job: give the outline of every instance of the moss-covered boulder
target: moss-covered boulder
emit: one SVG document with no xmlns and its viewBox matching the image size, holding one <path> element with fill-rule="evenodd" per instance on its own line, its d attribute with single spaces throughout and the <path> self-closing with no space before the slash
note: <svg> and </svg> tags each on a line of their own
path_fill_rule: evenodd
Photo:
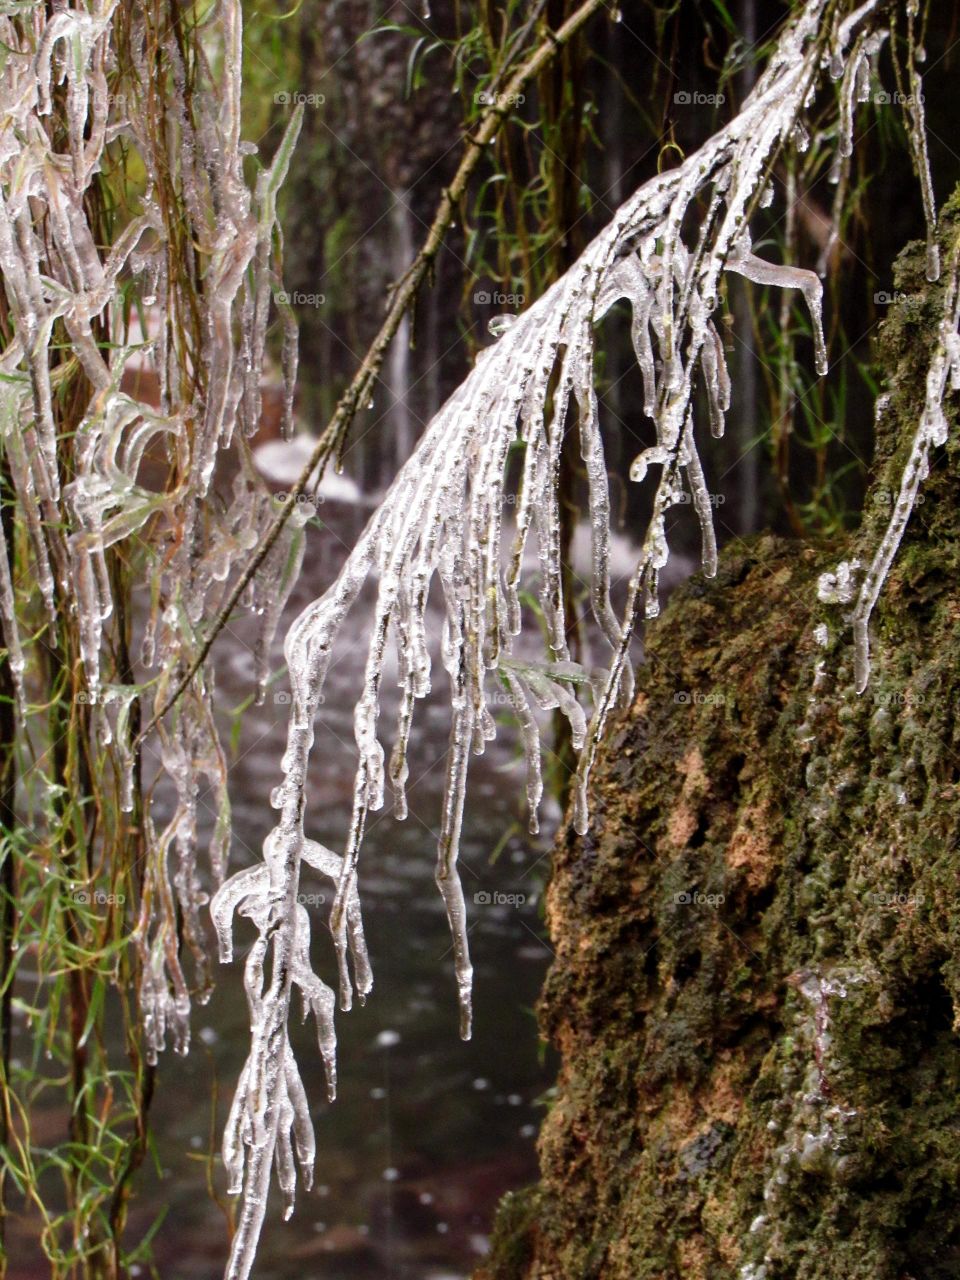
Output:
<svg viewBox="0 0 960 1280">
<path fill-rule="evenodd" d="M 923 401 L 925 375 L 943 302 L 943 289 L 924 282 L 922 246 L 902 255 L 895 283 L 903 299 L 882 327 L 878 356 L 888 393 L 878 429 L 876 471 L 861 530 L 844 546 L 809 546 L 768 538 L 728 548 L 715 581 L 690 580 L 651 629 L 632 707 L 613 727 L 593 777 L 593 821 L 585 838 L 565 831 L 558 843 L 549 899 L 549 926 L 556 954 L 540 1007 L 541 1027 L 563 1056 L 555 1100 L 540 1135 L 541 1183 L 505 1202 L 480 1280 L 946 1280 L 960 1277 L 960 805 L 960 491 L 955 438 L 939 453 L 873 621 L 873 681 L 861 697 L 854 690 L 851 638 L 844 605 L 818 601 L 817 578 L 843 559 L 867 561 L 885 524 Z M 945 236 L 956 234 L 955 209 L 944 220 Z"/>
</svg>

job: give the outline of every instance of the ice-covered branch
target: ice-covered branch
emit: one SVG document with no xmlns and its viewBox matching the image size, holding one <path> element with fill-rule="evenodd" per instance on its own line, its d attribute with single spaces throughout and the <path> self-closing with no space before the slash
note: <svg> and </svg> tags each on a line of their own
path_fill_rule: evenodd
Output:
<svg viewBox="0 0 960 1280">
<path fill-rule="evenodd" d="M 248 981 L 253 1037 L 224 1156 L 238 1168 L 237 1134 L 247 1147 L 240 1225 L 227 1274 L 243 1280 L 252 1267 L 272 1160 L 289 1173 L 284 1134 L 289 1127 L 287 1016 L 294 984 L 309 983 L 296 900 L 301 860 L 309 857 L 306 781 L 319 699 L 343 621 L 370 577 L 377 579 L 364 678 L 353 716 L 358 759 L 352 808 L 330 921 L 338 960 L 341 1008 L 372 988 L 357 898 L 358 863 L 367 815 L 383 806 L 388 772 L 398 817 L 404 817 L 407 749 L 415 704 L 433 685 L 427 606 L 434 580 L 443 598 L 441 656 L 450 684 L 451 725 L 436 874 L 452 933 L 462 1036 L 471 1034 L 471 977 L 465 905 L 456 867 L 470 761 L 496 733 L 487 695 L 487 678 L 503 676 L 516 703 L 527 760 L 527 790 L 533 823 L 541 792 L 539 735 L 534 709 L 557 707 L 568 717 L 580 756 L 574 808 L 577 827 L 586 828 L 588 774 L 611 710 L 630 690 L 628 646 L 637 619 L 658 614 L 658 577 L 669 556 L 665 515 L 690 489 L 701 528 L 704 569 L 715 571 L 716 543 L 704 471 L 697 452 L 696 390 L 703 386 L 711 435 L 721 435 L 732 392 L 722 343 L 713 322 L 725 269 L 762 284 L 801 289 L 812 312 L 816 366 L 825 368 L 820 281 L 811 273 L 762 261 L 752 253 L 748 221 L 769 182 L 772 160 L 797 133 L 819 84 L 837 79 L 839 101 L 851 104 L 876 41 L 864 43 L 876 6 L 870 2 L 854 12 L 825 0 L 810 0 L 787 29 L 741 113 L 677 168 L 654 178 L 629 199 L 566 275 L 481 354 L 471 375 L 435 417 L 327 592 L 306 608 L 288 632 L 285 649 L 293 694 L 282 780 L 270 799 L 280 817 L 264 848 L 264 870 L 226 882 L 212 905 L 221 936 L 235 907 L 251 917 L 259 930 L 255 955 L 272 950 L 271 982 Z M 612 610 L 609 576 L 610 507 L 594 378 L 595 335 L 598 322 L 621 301 L 630 307 L 632 338 L 657 443 L 636 459 L 631 476 L 640 484 L 658 467 L 652 508 L 622 620 Z M 591 609 L 612 654 L 589 724 L 570 684 L 583 675 L 571 665 L 565 633 L 559 528 L 558 472 L 564 436 L 576 431 L 588 481 L 592 553 Z M 549 644 L 545 662 L 537 667 L 518 660 L 513 649 L 524 620 L 522 600 L 527 551 L 536 548 L 540 608 Z M 389 768 L 379 734 L 384 657 L 391 642 L 397 652 L 400 707 Z M 507 454 L 519 444 L 523 467 L 517 495 L 506 493 Z M 846 148 L 854 113 L 843 110 L 840 145 Z M 515 500 L 514 528 L 503 524 L 507 497 Z"/>
<path fill-rule="evenodd" d="M 951 253 L 944 285 L 943 308 L 938 337 L 927 372 L 925 405 L 904 466 L 899 492 L 887 527 L 862 582 L 852 614 L 856 688 L 861 694 L 868 685 L 870 674 L 869 621 L 902 540 L 915 505 L 920 485 L 928 474 L 930 450 L 945 445 L 948 435 L 948 424 L 944 409 L 944 400 L 948 390 L 960 391 L 960 243 Z"/>
</svg>

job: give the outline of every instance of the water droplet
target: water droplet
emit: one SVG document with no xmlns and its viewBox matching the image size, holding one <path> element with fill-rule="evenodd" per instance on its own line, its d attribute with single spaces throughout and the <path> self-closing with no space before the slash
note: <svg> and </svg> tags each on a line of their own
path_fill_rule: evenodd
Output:
<svg viewBox="0 0 960 1280">
<path fill-rule="evenodd" d="M 508 314 L 492 317 L 488 323 L 488 331 L 493 337 L 498 338 L 510 328 L 516 322 L 517 316 Z"/>
</svg>

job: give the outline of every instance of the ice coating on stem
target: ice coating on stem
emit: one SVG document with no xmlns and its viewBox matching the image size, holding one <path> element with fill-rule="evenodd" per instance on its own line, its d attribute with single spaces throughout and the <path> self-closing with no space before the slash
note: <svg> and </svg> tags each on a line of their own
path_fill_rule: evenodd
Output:
<svg viewBox="0 0 960 1280">
<path fill-rule="evenodd" d="M 25 660 L 20 640 L 16 609 L 15 590 L 10 568 L 10 554 L 2 521 L 0 521 L 0 622 L 10 671 L 14 687 L 17 713 L 22 722 L 26 717 L 26 701 L 24 687 Z"/>
<path fill-rule="evenodd" d="M 898 550 L 917 499 L 920 485 L 928 474 L 930 450 L 944 445 L 948 436 L 948 424 L 943 405 L 948 390 L 960 390 L 960 251 L 956 247 L 951 255 L 944 288 L 943 307 L 938 340 L 927 372 L 925 405 L 903 470 L 899 491 L 887 527 L 863 579 L 852 615 L 856 688 L 861 694 L 869 684 L 870 670 L 869 621 Z"/>
<path fill-rule="evenodd" d="M 240 139 L 241 15 L 238 0 L 223 0 L 197 16 L 187 37 L 172 29 L 168 11 L 134 6 L 118 23 L 118 0 L 91 0 L 90 4 L 6 5 L 0 15 L 0 100 L 0 266 L 10 324 L 0 355 L 0 440 L 5 482 L 16 498 L 14 537 L 0 529 L 0 618 L 22 727 L 33 636 L 73 657 L 62 636 L 75 630 L 80 659 L 72 690 L 94 753 L 113 762 L 120 816 L 134 812 L 139 802 L 139 698 L 149 718 L 196 656 L 202 626 L 212 617 L 274 511 L 244 443 L 258 424 L 269 305 L 279 284 L 276 203 L 303 114 L 294 110 L 276 152 L 249 189 Z M 172 793 L 172 815 L 158 826 L 147 794 L 136 827 L 142 841 L 143 889 L 135 931 L 146 1054 L 154 1062 L 169 1037 L 181 1052 L 188 1048 L 191 987 L 208 990 L 205 932 L 199 913 L 208 901 L 198 838 L 198 799 L 206 793 L 216 816 L 207 871 L 215 886 L 225 875 L 231 813 L 208 672 L 203 672 L 159 730 L 160 784 Z M 261 623 L 256 666 L 263 686 L 280 611 L 298 572 L 303 521 L 292 520 L 257 580 L 250 604 Z M 142 664 L 126 655 L 129 619 L 120 563 L 131 580 L 149 586 Z M 110 243 L 104 246 L 103 173 L 122 186 L 129 157 L 137 176 L 129 200 L 111 216 Z M 297 349 L 291 313 L 286 309 L 283 366 L 286 428 L 290 426 Z M 211 496 L 224 450 L 232 443 L 240 464 L 230 501 Z M 44 617 L 37 618 L 26 591 L 14 591 L 14 568 L 35 583 Z M 184 974 L 184 950 L 192 954 L 197 980 Z"/>
<path fill-rule="evenodd" d="M 813 332 L 816 370 L 821 375 L 828 373 L 828 361 L 822 321 L 822 305 L 823 287 L 817 273 L 790 266 L 774 264 L 755 256 L 752 252 L 749 233 L 745 232 L 733 249 L 727 261 L 727 269 L 743 276 L 754 283 L 782 288 L 797 288 L 803 293 L 810 313 Z"/>
<path fill-rule="evenodd" d="M 937 235 L 937 212 L 929 156 L 922 79 L 917 68 L 917 44 L 916 31 L 917 5 L 907 4 L 907 49 L 909 92 L 904 103 L 915 170 L 919 180 L 927 229 L 927 254 L 926 275 L 929 282 L 939 280 L 941 267 L 939 245 Z"/>
</svg>

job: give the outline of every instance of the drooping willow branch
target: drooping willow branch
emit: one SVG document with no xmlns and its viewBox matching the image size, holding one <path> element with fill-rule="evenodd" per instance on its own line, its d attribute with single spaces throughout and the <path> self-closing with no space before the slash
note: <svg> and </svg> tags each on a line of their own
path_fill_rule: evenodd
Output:
<svg viewBox="0 0 960 1280">
<path fill-rule="evenodd" d="M 245 966 L 253 1039 L 224 1135 L 224 1158 L 244 1202 L 227 1272 L 229 1280 L 245 1280 L 253 1263 L 273 1165 L 291 1209 L 297 1168 L 312 1177 L 312 1125 L 286 1029 L 294 987 L 316 1016 L 324 1060 L 332 1054 L 332 994 L 310 968 L 310 918 L 296 900 L 302 860 L 338 884 L 331 917 L 342 1009 L 371 990 L 372 978 L 361 922 L 357 870 L 367 816 L 384 804 L 388 776 L 398 819 L 406 816 L 407 751 L 416 701 L 429 694 L 433 678 L 427 616 L 432 583 L 438 582 L 444 612 L 440 654 L 450 682 L 451 729 L 435 872 L 453 937 L 462 1036 L 470 1036 L 472 972 L 457 859 L 471 753 L 481 753 L 496 731 L 486 692 L 488 675 L 507 684 L 523 735 L 532 823 L 541 794 L 538 710 L 560 709 L 567 717 L 580 758 L 574 804 L 575 826 L 586 829 L 588 775 L 611 710 L 630 690 L 628 644 L 635 621 L 658 615 L 658 577 L 669 556 L 665 516 L 690 493 L 700 526 L 704 570 L 715 572 L 717 547 L 695 420 L 695 392 L 705 391 L 710 435 L 721 435 L 732 392 L 722 341 L 713 322 L 724 272 L 736 272 L 759 284 L 801 290 L 811 312 L 815 366 L 825 373 L 827 360 L 820 313 L 822 285 L 815 273 L 762 260 L 752 252 L 749 218 L 770 181 L 771 161 L 785 145 L 805 146 L 804 115 L 816 93 L 836 81 L 838 150 L 849 148 L 856 104 L 867 93 L 887 31 L 877 25 L 877 0 L 851 8 L 835 0 L 809 0 L 790 24 L 739 115 L 675 169 L 656 176 L 626 202 L 568 272 L 481 354 L 471 375 L 435 417 L 326 593 L 306 608 L 287 633 L 285 653 L 293 694 L 281 782 L 270 797 L 279 819 L 264 844 L 263 862 L 229 879 L 211 904 L 224 959 L 230 959 L 233 915 L 247 915 L 259 934 Z M 630 477 L 639 484 L 660 469 L 623 619 L 613 613 L 608 574 L 610 509 L 594 373 L 595 333 L 602 318 L 621 301 L 630 305 L 632 342 L 642 377 L 644 411 L 656 428 L 656 442 L 634 461 Z M 325 849 L 307 836 L 307 775 L 323 684 L 345 617 L 370 577 L 377 576 L 365 671 L 353 714 L 358 763 L 343 855 Z M 563 438 L 576 429 L 588 480 L 592 552 L 591 608 L 611 651 L 611 666 L 595 687 L 591 721 L 575 694 L 594 680 L 571 661 L 565 637 L 557 481 Z M 548 640 L 544 662 L 521 661 L 513 649 L 524 622 L 524 587 L 532 548 L 536 547 L 538 614 Z M 396 653 L 401 704 L 389 763 L 378 735 L 384 663 L 391 640 Z M 519 445 L 523 461 L 518 493 L 507 493 L 508 454 Z M 513 535 L 507 538 L 504 511 L 515 508 Z"/>
</svg>

